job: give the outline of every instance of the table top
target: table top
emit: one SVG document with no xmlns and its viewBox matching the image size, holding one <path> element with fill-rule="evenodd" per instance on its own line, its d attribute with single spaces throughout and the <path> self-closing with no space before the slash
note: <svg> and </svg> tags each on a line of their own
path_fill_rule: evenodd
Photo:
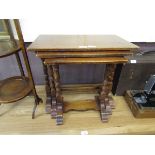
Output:
<svg viewBox="0 0 155 155">
<path fill-rule="evenodd" d="M 116 51 L 119 50 L 136 51 L 140 48 L 139 47 L 115 35 L 41 35 L 28 47 L 28 51 L 78 51 L 101 50 L 112 50 Z"/>
</svg>

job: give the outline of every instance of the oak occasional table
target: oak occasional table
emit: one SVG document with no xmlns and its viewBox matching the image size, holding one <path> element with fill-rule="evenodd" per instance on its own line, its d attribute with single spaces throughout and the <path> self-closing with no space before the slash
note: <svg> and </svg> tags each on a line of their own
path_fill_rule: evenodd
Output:
<svg viewBox="0 0 155 155">
<path fill-rule="evenodd" d="M 56 118 L 56 124 L 58 125 L 63 124 L 63 114 L 66 110 L 65 105 L 63 102 L 63 98 L 60 84 L 59 65 L 62 64 L 106 64 L 106 68 L 105 70 L 103 82 L 98 95 L 94 97 L 96 105 L 93 109 L 99 110 L 101 115 L 101 119 L 103 122 L 107 122 L 109 117 L 112 113 L 112 109 L 114 106 L 112 99 L 109 96 L 110 90 L 111 92 L 113 82 L 113 78 L 115 71 L 115 65 L 118 64 L 127 63 L 128 59 L 124 56 L 131 55 L 137 51 L 139 47 L 117 36 L 113 35 L 41 35 L 28 47 L 28 51 L 35 51 L 37 56 L 42 59 L 45 76 L 46 86 L 46 94 L 47 98 L 46 103 L 46 110 L 50 107 L 51 113 L 52 118 Z M 76 110 L 75 104 L 74 107 L 69 108 Z M 86 109 L 89 109 L 89 105 L 87 105 Z M 79 110 L 79 107 L 76 109 Z"/>
</svg>

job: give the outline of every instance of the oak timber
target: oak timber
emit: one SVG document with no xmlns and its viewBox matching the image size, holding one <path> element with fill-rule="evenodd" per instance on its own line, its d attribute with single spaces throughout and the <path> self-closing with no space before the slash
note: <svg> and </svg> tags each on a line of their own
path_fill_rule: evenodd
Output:
<svg viewBox="0 0 155 155">
<path fill-rule="evenodd" d="M 139 47 L 119 37 L 115 35 L 41 35 L 28 47 L 28 51 L 88 51 L 92 50 L 99 51 L 104 49 L 105 50 L 110 50 L 120 52 L 120 50 L 134 51 L 138 51 L 137 50 Z"/>
<path fill-rule="evenodd" d="M 89 52 L 85 51 L 71 52 L 65 51 L 67 52 L 63 51 L 65 52 L 48 52 L 50 51 L 46 52 L 47 51 L 36 52 L 37 54 L 35 55 L 41 58 L 47 58 L 62 57 L 95 57 L 93 56 L 97 57 L 106 56 L 104 57 L 111 56 L 119 56 L 132 55 L 132 52 L 123 50 L 121 52 L 119 51 L 109 51 L 111 50 L 103 51 L 104 50 L 100 51 L 90 50 Z"/>
<path fill-rule="evenodd" d="M 89 63 L 98 64 L 102 63 L 100 64 L 107 63 L 105 64 L 111 63 L 115 64 L 116 63 L 124 63 L 128 62 L 128 59 L 121 57 L 108 57 L 104 58 L 58 58 L 60 59 L 55 58 L 45 59 L 44 63 L 47 64 L 57 63 L 58 64 L 73 64 L 71 63 L 78 64 L 84 64 Z"/>
<path fill-rule="evenodd" d="M 61 91 L 60 77 L 59 70 L 59 65 L 62 64 L 106 64 L 104 79 L 102 88 L 99 96 L 95 97 L 98 105 L 99 105 L 101 119 L 103 122 L 107 122 L 109 117 L 112 113 L 112 107 L 114 107 L 114 102 L 109 99 L 109 94 L 112 88 L 113 77 L 115 72 L 115 68 L 116 64 L 125 63 L 129 60 L 123 57 L 125 56 L 133 54 L 137 51 L 139 47 L 115 35 L 40 35 L 28 48 L 29 51 L 34 51 L 41 59 L 44 64 L 44 71 L 46 83 L 46 94 L 47 98 L 46 103 L 46 111 L 51 114 L 51 118 L 56 118 L 56 124 L 59 125 L 63 124 L 63 109 L 64 105 L 63 98 Z M 102 52 L 101 56 L 99 52 Z M 53 90 L 50 92 L 49 94 L 49 90 Z M 61 52 L 63 53 L 61 56 Z M 79 109 L 79 107 L 76 108 Z"/>
</svg>

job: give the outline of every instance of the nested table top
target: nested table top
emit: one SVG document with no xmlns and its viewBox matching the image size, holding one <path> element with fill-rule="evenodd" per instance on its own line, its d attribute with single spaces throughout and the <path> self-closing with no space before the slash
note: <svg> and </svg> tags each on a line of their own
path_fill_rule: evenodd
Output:
<svg viewBox="0 0 155 155">
<path fill-rule="evenodd" d="M 115 35 L 40 35 L 28 48 L 29 51 L 46 51 L 44 52 L 51 51 L 89 51 L 93 50 L 98 51 L 102 50 L 111 51 L 129 51 L 133 52 L 137 51 L 139 47 L 119 37 Z"/>
</svg>

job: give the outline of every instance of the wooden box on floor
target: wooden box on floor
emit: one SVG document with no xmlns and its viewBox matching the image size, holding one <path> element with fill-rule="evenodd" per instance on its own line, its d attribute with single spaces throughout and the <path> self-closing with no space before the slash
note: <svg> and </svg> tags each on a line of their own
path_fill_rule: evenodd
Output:
<svg viewBox="0 0 155 155">
<path fill-rule="evenodd" d="M 126 90 L 125 97 L 126 101 L 131 110 L 133 114 L 136 118 L 155 118 L 155 108 L 153 107 L 148 107 L 144 108 L 143 106 L 143 108 L 140 106 L 134 101 L 132 93 L 134 90 L 128 90 L 127 92 Z"/>
</svg>

